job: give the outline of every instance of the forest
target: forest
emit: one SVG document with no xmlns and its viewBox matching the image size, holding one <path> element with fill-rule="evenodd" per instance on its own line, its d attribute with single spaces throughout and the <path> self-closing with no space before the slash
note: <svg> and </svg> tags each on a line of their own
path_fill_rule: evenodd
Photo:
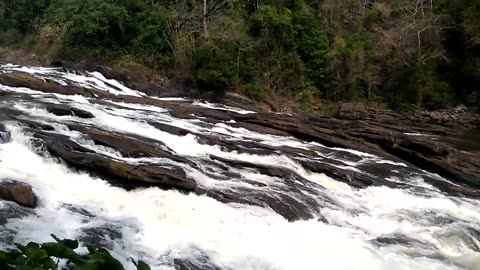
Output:
<svg viewBox="0 0 480 270">
<path fill-rule="evenodd" d="M 480 107 L 480 0 L 220 0 L 0 0 L 0 46 L 19 48 L 48 55 L 52 59 L 74 59 L 83 58 L 128 68 L 140 64 L 150 68 L 169 78 L 194 84 L 201 89 L 216 91 L 220 94 L 226 91 L 238 91 L 257 101 L 283 97 L 307 108 L 318 100 L 381 102 L 397 109 L 422 108 L 435 109 L 464 104 L 471 107 Z"/>
</svg>

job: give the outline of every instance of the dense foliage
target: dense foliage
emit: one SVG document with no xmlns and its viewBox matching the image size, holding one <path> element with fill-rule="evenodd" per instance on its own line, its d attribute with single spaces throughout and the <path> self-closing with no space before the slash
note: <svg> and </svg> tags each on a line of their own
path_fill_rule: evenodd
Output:
<svg viewBox="0 0 480 270">
<path fill-rule="evenodd" d="M 61 240 L 54 235 L 51 236 L 57 241 L 41 244 L 31 242 L 24 246 L 16 243 L 17 250 L 4 251 L 0 251 L 0 269 L 7 270 L 21 269 L 22 270 L 53 270 L 60 269 L 83 270 L 125 270 L 120 262 L 111 256 L 107 250 L 100 248 L 96 248 L 88 246 L 88 253 L 83 255 L 77 254 L 74 250 L 79 247 L 79 242 L 75 240 L 65 239 Z M 138 263 L 133 262 L 138 270 L 150 270 L 149 266 L 143 262 L 139 261 Z"/>
<path fill-rule="evenodd" d="M 181 0 L 177 1 L 163 0 L 0 0 L 0 44 L 7 46 L 18 46 L 47 53 L 53 58 L 68 58 L 89 57 L 93 60 L 128 65 L 136 62 L 157 70 L 167 76 L 192 82 L 203 88 L 221 92 L 233 89 L 242 91 L 252 98 L 259 100 L 283 96 L 302 102 L 311 102 L 313 97 L 334 100 L 362 100 L 387 102 L 399 108 L 408 104 L 433 108 L 446 107 L 460 103 L 480 105 L 480 2 L 476 0 L 364 0 L 274 0 Z"/>
</svg>

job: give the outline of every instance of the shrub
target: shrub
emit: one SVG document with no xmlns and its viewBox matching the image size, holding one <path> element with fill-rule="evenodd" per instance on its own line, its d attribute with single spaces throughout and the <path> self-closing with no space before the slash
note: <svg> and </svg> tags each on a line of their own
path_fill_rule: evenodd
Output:
<svg viewBox="0 0 480 270">
<path fill-rule="evenodd" d="M 256 87 L 255 85 L 249 84 L 245 86 L 244 91 L 246 96 L 254 100 L 259 101 L 265 100 L 267 97 L 267 95 L 265 91 L 261 89 Z"/>
<path fill-rule="evenodd" d="M 295 36 L 297 47 L 297 51 L 306 67 L 306 76 L 313 84 L 313 85 L 319 89 L 328 89 L 330 85 L 328 67 L 328 57 L 329 49 L 327 35 L 323 32 L 319 21 L 311 15 L 299 14 L 293 17 L 293 23 L 295 31 Z"/>
<path fill-rule="evenodd" d="M 24 246 L 16 243 L 17 250 L 0 251 L 0 269 L 5 270 L 23 269 L 24 270 L 57 270 L 59 260 L 65 260 L 67 269 L 78 270 L 102 270 L 106 269 L 113 270 L 124 270 L 123 265 L 106 250 L 102 248 L 98 248 L 87 246 L 88 253 L 83 255 L 77 254 L 74 250 L 79 247 L 79 242 L 74 240 L 66 239 L 61 240 L 52 234 L 56 242 L 52 242 L 41 244 L 31 242 Z M 145 263 L 141 261 L 137 262 L 133 261 L 138 270 L 150 270 L 150 267 Z"/>
<path fill-rule="evenodd" d="M 453 97 L 452 92 L 450 85 L 446 82 L 441 81 L 437 81 L 433 83 L 433 88 L 426 96 L 424 100 L 424 104 L 427 108 L 432 109 L 444 108 L 454 104 L 452 104 Z"/>
<path fill-rule="evenodd" d="M 374 10 L 369 10 L 365 13 L 364 18 L 364 25 L 366 28 L 370 28 L 373 25 L 381 21 L 381 14 L 379 10 L 373 9 Z"/>
<path fill-rule="evenodd" d="M 3 33 L 0 34 L 0 44 L 9 45 L 16 44 L 18 43 L 24 38 L 22 34 L 18 31 L 14 29 L 9 29 Z"/>
<path fill-rule="evenodd" d="M 194 49 L 192 57 L 192 64 L 195 71 L 195 78 L 200 86 L 218 92 L 222 92 L 233 85 L 236 74 L 236 45 L 232 42 L 227 41 L 223 43 L 206 42 L 206 43 Z"/>
<path fill-rule="evenodd" d="M 72 46 L 97 47 L 101 47 L 112 48 L 117 46 L 121 42 L 122 32 L 121 25 L 127 15 L 127 11 L 122 6 L 113 4 L 99 0 L 73 0 L 68 2 L 60 0 L 53 0 L 50 4 L 48 12 L 48 19 L 49 23 L 59 26 L 65 26 L 66 30 L 64 38 L 65 43 Z"/>
<path fill-rule="evenodd" d="M 261 6 L 254 14 L 251 19 L 250 32 L 253 37 L 261 38 L 263 43 L 269 48 L 281 47 L 287 50 L 294 50 L 296 46 L 295 42 L 294 29 L 292 23 L 292 13 L 287 9 L 281 12 L 277 12 L 270 6 Z"/>
</svg>

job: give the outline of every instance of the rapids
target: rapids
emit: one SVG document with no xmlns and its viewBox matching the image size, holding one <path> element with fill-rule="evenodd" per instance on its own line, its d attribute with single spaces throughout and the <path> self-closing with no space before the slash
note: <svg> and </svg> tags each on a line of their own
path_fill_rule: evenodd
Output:
<svg viewBox="0 0 480 270">
<path fill-rule="evenodd" d="M 235 121 L 228 119 L 213 124 L 202 117 L 179 118 L 170 113 L 170 109 L 152 105 L 121 102 L 77 95 L 62 95 L 0 85 L 0 122 L 8 131 L 3 144 L 0 139 L 0 179 L 13 179 L 30 184 L 40 200 L 37 209 L 24 209 L 10 202 L 0 201 L 0 246 L 7 249 L 15 242 L 50 241 L 50 234 L 81 240 L 88 243 L 103 245 L 130 268 L 129 258 L 144 260 L 155 269 L 386 269 L 459 269 L 480 270 L 480 201 L 446 194 L 432 185 L 432 181 L 449 182 L 434 173 L 421 170 L 409 164 L 386 160 L 374 155 L 349 149 L 332 148 L 286 136 L 263 134 L 233 125 Z M 86 171 L 77 170 L 50 154 L 26 122 L 53 127 L 46 134 L 60 134 L 98 155 L 131 164 L 179 167 L 204 190 L 211 191 L 203 194 L 151 187 L 126 190 Z M 0 72 L 22 72 L 63 85 L 73 85 L 104 91 L 113 95 L 146 96 L 96 72 L 75 72 L 52 68 L 21 67 L 8 64 L 0 67 Z M 148 157 L 125 157 L 118 150 L 97 143 L 72 126 L 92 127 L 112 133 L 156 142 L 161 148 L 192 162 L 186 163 L 166 158 Z M 387 184 L 359 187 L 307 170 L 303 162 L 317 164 L 326 163 L 341 171 L 346 170 L 378 178 Z M 196 100 L 173 98 L 160 101 L 188 103 L 199 108 L 251 115 L 256 112 Z M 92 113 L 95 118 L 85 119 L 74 116 L 57 116 L 46 109 L 47 104 L 64 104 Z M 272 176 L 252 167 L 233 166 L 232 162 L 252 163 L 268 168 L 276 168 L 291 172 L 289 177 Z M 240 146 L 241 150 L 230 150 L 201 140 L 201 136 Z M 156 128 L 155 122 L 189 131 L 187 135 L 178 135 Z M 235 196 L 243 200 L 222 201 L 210 193 Z"/>
</svg>

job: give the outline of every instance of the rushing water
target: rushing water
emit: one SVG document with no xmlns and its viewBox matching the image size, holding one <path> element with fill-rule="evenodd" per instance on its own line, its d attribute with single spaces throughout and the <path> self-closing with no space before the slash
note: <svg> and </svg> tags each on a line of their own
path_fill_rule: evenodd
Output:
<svg viewBox="0 0 480 270">
<path fill-rule="evenodd" d="M 13 242 L 50 241 L 50 234 L 100 243 L 105 246 L 128 267 L 130 257 L 146 261 L 156 269 L 417 269 L 480 269 L 480 202 L 472 199 L 450 196 L 439 191 L 426 180 L 447 181 L 439 177 L 402 163 L 393 162 L 368 154 L 346 149 L 331 149 L 315 143 L 301 141 L 293 138 L 262 134 L 231 126 L 231 121 L 208 123 L 200 119 L 182 119 L 173 117 L 167 109 L 155 106 L 114 102 L 96 103 L 84 97 L 42 93 L 32 89 L 0 86 L 0 92 L 14 92 L 13 97 L 0 99 L 0 109 L 8 109 L 19 118 L 53 126 L 55 133 L 66 135 L 79 144 L 99 154 L 127 162 L 155 166 L 174 164 L 180 167 L 201 186 L 207 189 L 244 194 L 247 200 L 261 200 L 262 196 L 281 201 L 287 198 L 296 204 L 303 206 L 312 218 L 289 221 L 268 205 L 240 203 L 222 203 L 210 197 L 154 188 L 125 191 L 87 173 L 74 170 L 48 155 L 28 130 L 17 121 L 5 117 L 3 123 L 11 131 L 12 141 L 0 145 L 0 179 L 15 179 L 30 184 L 40 199 L 39 207 L 34 210 L 26 210 L 0 200 L 1 245 L 8 248 Z M 71 124 L 91 126 L 117 134 L 136 135 L 161 143 L 173 152 L 194 162 L 197 166 L 156 158 L 125 158 L 113 149 L 96 144 L 83 134 L 68 128 Z M 118 95 L 143 95 L 97 73 L 67 73 L 57 69 L 17 67 L 9 65 L 0 68 L 5 72 L 17 70 L 66 85 L 71 84 L 95 88 Z M 321 174 L 313 173 L 302 167 L 300 162 L 305 159 L 314 162 L 334 162 L 338 170 L 352 170 L 382 178 L 392 185 L 356 188 Z M 193 133 L 213 136 L 232 143 L 251 142 L 276 149 L 287 147 L 294 152 L 273 151 L 267 155 L 224 150 L 216 145 L 201 144 Z M 265 175 L 253 169 L 228 167 L 225 171 L 211 162 L 211 156 L 284 168 L 294 172 L 295 177 L 287 179 Z M 72 116 L 57 116 L 48 112 L 43 105 L 50 103 L 63 103 L 91 112 L 96 117 L 88 120 Z M 160 130 L 151 125 L 153 121 L 191 130 L 192 134 L 178 136 Z M 195 101 L 194 106 L 245 114 L 254 113 L 230 107 Z"/>
</svg>

